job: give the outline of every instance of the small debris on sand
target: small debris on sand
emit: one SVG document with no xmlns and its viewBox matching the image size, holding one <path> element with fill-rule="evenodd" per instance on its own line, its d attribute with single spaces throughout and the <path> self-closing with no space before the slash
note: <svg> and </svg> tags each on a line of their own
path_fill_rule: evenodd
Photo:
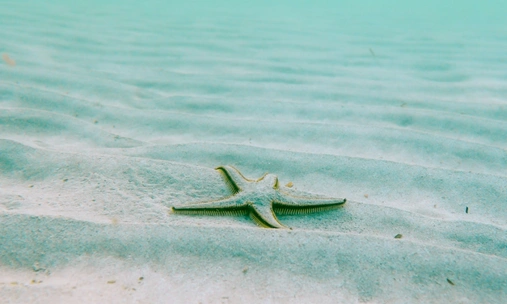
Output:
<svg viewBox="0 0 507 304">
<path fill-rule="evenodd" d="M 16 66 L 16 64 L 15 60 L 10 57 L 7 53 L 3 53 L 2 55 L 2 59 L 4 60 L 6 64 L 12 67 Z"/>
<path fill-rule="evenodd" d="M 403 237 L 402 234 L 397 234 L 397 236 L 396 234 L 394 238 L 397 239 L 401 239 Z"/>
</svg>

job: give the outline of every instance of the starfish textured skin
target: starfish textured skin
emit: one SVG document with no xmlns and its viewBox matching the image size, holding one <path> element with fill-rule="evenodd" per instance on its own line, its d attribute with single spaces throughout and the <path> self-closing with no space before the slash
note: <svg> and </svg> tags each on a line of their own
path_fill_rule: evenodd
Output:
<svg viewBox="0 0 507 304">
<path fill-rule="evenodd" d="M 223 166 L 216 168 L 224 177 L 232 193 L 231 196 L 221 200 L 208 202 L 196 203 L 172 207 L 172 211 L 176 213 L 197 214 L 223 214 L 232 215 L 249 214 L 256 224 L 263 227 L 270 228 L 287 228 L 278 221 L 275 213 L 286 214 L 295 214 L 324 211 L 336 208 L 344 204 L 347 199 L 324 198 L 316 196 L 298 196 L 290 193 L 288 189 L 280 189 L 278 179 L 276 175 L 266 173 L 257 180 L 252 180 L 245 177 L 235 168 L 231 166 Z"/>
</svg>

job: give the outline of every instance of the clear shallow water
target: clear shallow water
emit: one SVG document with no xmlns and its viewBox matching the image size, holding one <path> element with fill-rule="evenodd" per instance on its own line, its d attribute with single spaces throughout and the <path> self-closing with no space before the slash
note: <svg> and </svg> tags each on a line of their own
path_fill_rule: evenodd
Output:
<svg viewBox="0 0 507 304">
<path fill-rule="evenodd" d="M 507 93 L 506 21 L 501 18 L 506 7 L 497 2 L 466 2 L 456 5 L 438 3 L 412 4 L 395 1 L 324 2 L 258 2 L 249 6 L 235 1 L 170 3 L 151 1 L 141 4 L 134 2 L 98 2 L 75 4 L 53 1 L 44 5 L 21 0 L 3 6 L 0 31 L 1 52 L 16 62 L 12 67 L 4 60 L 1 71 L 0 96 L 2 100 L 2 137 L 31 144 L 38 142 L 56 148 L 128 147 L 147 144 L 177 144 L 217 142 L 313 153 L 324 153 L 475 172 L 505 176 L 506 167 Z M 20 114 L 25 118 L 13 122 L 8 118 Z M 123 140 L 114 142 L 115 135 Z"/>
<path fill-rule="evenodd" d="M 235 1 L 168 3 L 164 1 L 51 2 L 18 1 L 2 4 L 0 16 L 0 134 L 0 208 L 4 241 L 12 242 L 0 252 L 4 267 L 30 267 L 41 256 L 29 249 L 32 234 L 20 235 L 18 226 L 43 230 L 33 235 L 48 254 L 45 258 L 48 269 L 90 253 L 123 257 L 121 249 L 103 245 L 116 240 L 141 266 L 154 261 L 188 285 L 204 267 L 211 267 L 205 278 L 211 278 L 222 266 L 229 275 L 252 263 L 265 270 L 275 265 L 288 272 L 287 279 L 268 281 L 272 293 L 298 291 L 298 285 L 285 285 L 294 278 L 330 293 L 346 289 L 354 300 L 383 300 L 435 296 L 494 301 L 505 297 L 505 238 L 507 185 L 507 33 L 506 8 L 502 1 L 468 2 L 432 1 L 418 4 L 414 1 L 278 2 L 259 1 L 248 5 Z M 284 220 L 301 231 L 294 236 L 284 234 L 275 244 L 308 244 L 306 248 L 277 254 L 277 247 L 263 247 L 270 232 L 252 230 L 248 219 L 201 218 L 197 220 L 167 216 L 167 206 L 228 194 L 212 168 L 222 164 L 235 164 L 250 178 L 269 171 L 307 191 L 351 199 L 350 207 L 342 212 Z M 211 252 L 217 266 L 209 266 L 199 255 L 190 268 L 179 268 L 163 259 L 176 254 L 177 265 L 196 252 Z M 319 256 L 321 248 L 326 249 L 320 265 L 313 267 L 307 256 Z M 405 235 L 402 249 L 392 239 L 397 232 Z M 63 255 L 54 235 L 54 228 L 67 248 Z M 445 276 L 452 276 L 458 286 L 449 291 Z M 235 278 L 239 285 L 254 286 L 248 277 Z M 399 292 L 392 295 L 393 268 Z M 74 238 L 87 226 L 94 226 L 80 238 Z M 237 257 L 237 265 L 224 262 Z M 212 229 L 216 238 L 210 238 L 207 229 Z M 326 283 L 318 282 L 325 271 Z M 246 242 L 251 236 L 259 243 Z M 388 258 L 396 250 L 396 259 Z"/>
</svg>

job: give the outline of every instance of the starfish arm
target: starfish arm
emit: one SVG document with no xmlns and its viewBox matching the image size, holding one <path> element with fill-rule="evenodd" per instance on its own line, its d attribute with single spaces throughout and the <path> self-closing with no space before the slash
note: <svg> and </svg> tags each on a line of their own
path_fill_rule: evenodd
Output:
<svg viewBox="0 0 507 304">
<path fill-rule="evenodd" d="M 295 214 L 317 212 L 330 210 L 341 206 L 346 203 L 346 198 L 333 198 L 311 197 L 306 197 L 294 196 L 279 192 L 278 198 L 274 202 L 273 200 L 273 205 L 276 212 L 282 214 Z"/>
<path fill-rule="evenodd" d="M 246 188 L 248 182 L 252 182 L 252 180 L 248 179 L 242 175 L 239 171 L 239 170 L 232 166 L 228 165 L 224 166 L 220 166 L 215 169 L 220 172 L 226 181 L 229 187 L 234 194 L 237 193 Z"/>
<path fill-rule="evenodd" d="M 247 213 L 247 204 L 241 201 L 241 199 L 237 197 L 231 197 L 221 200 L 201 203 L 197 203 L 177 206 L 172 206 L 172 211 L 176 213 L 197 214 L 213 214 L 236 215 L 243 214 Z"/>
<path fill-rule="evenodd" d="M 260 205 L 250 204 L 250 215 L 256 224 L 262 227 L 269 228 L 287 228 L 279 222 L 271 206 L 269 205 Z"/>
</svg>

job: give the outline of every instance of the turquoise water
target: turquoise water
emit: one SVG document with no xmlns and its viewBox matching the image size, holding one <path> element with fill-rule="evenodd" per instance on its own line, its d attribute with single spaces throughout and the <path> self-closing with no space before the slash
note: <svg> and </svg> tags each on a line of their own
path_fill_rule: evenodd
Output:
<svg viewBox="0 0 507 304">
<path fill-rule="evenodd" d="M 229 98 L 297 98 L 302 95 L 313 100 L 328 99 L 355 89 L 349 95 L 358 96 L 374 91 L 373 98 L 379 98 L 378 89 L 387 93 L 379 97 L 403 99 L 409 94 L 423 96 L 429 86 L 422 86 L 417 80 L 435 81 L 432 91 L 434 97 L 451 95 L 453 99 L 470 98 L 468 94 L 486 90 L 476 87 L 474 81 L 505 82 L 505 46 L 507 5 L 502 1 L 344 1 L 257 1 L 247 4 L 240 1 L 147 1 L 142 3 L 131 1 L 93 1 L 84 3 L 63 1 L 17 1 L 4 2 L 0 17 L 0 52 L 9 54 L 18 64 L 18 70 L 1 68 L 3 81 L 20 81 L 56 87 L 60 84 L 69 89 L 85 90 L 84 95 L 96 95 L 100 99 L 136 88 L 177 93 L 191 91 L 196 94 L 205 93 L 207 99 L 225 95 Z M 122 89 L 106 84 L 109 80 L 130 87 Z M 464 88 L 455 88 L 466 81 L 472 82 Z M 133 102 L 127 97 L 122 97 L 126 103 Z M 380 79 L 386 82 L 371 83 Z M 445 88 L 435 88 L 443 83 Z"/>
<path fill-rule="evenodd" d="M 0 14 L 0 244 L 0 266 L 16 270 L 49 269 L 61 276 L 60 268 L 83 260 L 99 276 L 104 266 L 129 262 L 128 271 L 138 288 L 139 269 L 153 266 L 166 279 L 179 299 L 207 300 L 194 293 L 204 283 L 218 303 L 223 292 L 237 302 L 256 299 L 262 289 L 265 301 L 301 297 L 315 301 L 314 289 L 336 298 L 324 298 L 321 303 L 341 301 L 447 302 L 451 299 L 501 303 L 506 298 L 507 140 L 507 1 L 199 1 L 148 1 L 1 1 Z M 333 197 L 347 197 L 347 206 L 341 211 L 283 219 L 294 231 L 275 232 L 257 229 L 248 218 L 192 218 L 172 216 L 166 212 L 172 205 L 223 197 L 230 194 L 213 168 L 227 164 L 236 166 L 249 177 L 258 177 L 267 171 L 279 176 L 282 186 L 293 181 L 295 189 Z M 166 298 L 166 288 L 142 290 L 146 303 Z M 49 294 L 68 295 L 70 287 L 51 285 Z M 19 290 L 1 285 L 0 295 L 19 295 Z M 94 291 L 105 283 L 92 278 Z M 283 275 L 265 276 L 274 269 Z M 25 292 L 30 296 L 49 289 Z M 101 262 L 85 260 L 91 255 Z"/>
<path fill-rule="evenodd" d="M 275 142 L 259 128 L 245 126 L 245 131 L 229 130 L 228 136 L 219 132 L 226 118 L 247 119 L 269 118 L 282 122 L 351 123 L 363 126 L 398 127 L 505 148 L 503 124 L 507 118 L 506 100 L 507 90 L 506 27 L 506 6 L 502 1 L 468 2 L 363 1 L 258 1 L 248 4 L 238 1 L 149 1 L 141 3 L 131 1 L 61 2 L 16 1 L 5 4 L 0 14 L 0 52 L 6 56 L 0 70 L 3 108 L 28 108 L 79 119 L 72 122 L 84 129 L 97 127 L 102 130 L 137 140 L 168 140 L 173 143 L 213 140 L 214 136 L 231 143 L 253 143 L 267 148 Z M 289 148 L 305 147 L 313 144 L 298 127 L 277 134 Z M 199 120 L 170 124 L 176 112 L 198 116 Z M 359 140 L 350 154 L 368 157 Z M 479 132 L 469 122 L 471 117 L 496 120 L 495 124 L 477 120 Z M 199 122 L 216 115 L 216 125 Z M 320 139 L 337 136 L 321 129 Z M 323 144 L 331 150 L 341 149 L 341 144 Z M 344 131 L 340 140 L 356 136 Z M 395 160 L 390 149 L 382 157 Z M 63 123 L 47 136 L 55 136 Z M 405 147 L 410 151 L 425 143 Z M 165 114 L 150 112 L 158 110 L 171 111 Z M 127 112 L 119 117 L 118 107 Z M 15 131 L 7 128 L 5 132 L 10 136 Z M 65 128 L 74 139 L 73 135 L 74 129 Z M 8 60 L 14 60 L 16 66 L 10 66 Z M 384 154 L 385 146 L 376 153 Z M 435 158 L 422 159 L 422 164 Z"/>
</svg>

